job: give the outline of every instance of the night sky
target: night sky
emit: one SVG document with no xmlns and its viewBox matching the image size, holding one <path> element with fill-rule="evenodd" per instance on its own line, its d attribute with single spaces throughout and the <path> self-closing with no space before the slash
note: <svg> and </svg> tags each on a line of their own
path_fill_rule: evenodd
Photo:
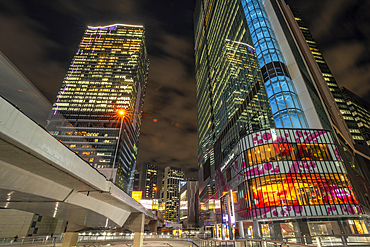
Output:
<svg viewBox="0 0 370 247">
<path fill-rule="evenodd" d="M 140 140 L 138 162 L 151 162 L 162 168 L 169 166 L 181 167 L 186 173 L 187 177 L 197 178 L 197 155 L 196 110 L 194 61 L 193 14 L 195 0 L 31 0 L 0 0 L 0 49 L 50 101 L 54 102 L 57 93 L 84 31 L 88 25 L 94 26 L 120 23 L 145 25 L 146 31 L 146 41 L 150 62 L 150 71 L 144 109 L 144 115 Z M 344 86 L 368 100 L 370 95 L 370 0 L 287 0 L 288 3 L 299 9 L 317 42 L 339 85 Z"/>
</svg>

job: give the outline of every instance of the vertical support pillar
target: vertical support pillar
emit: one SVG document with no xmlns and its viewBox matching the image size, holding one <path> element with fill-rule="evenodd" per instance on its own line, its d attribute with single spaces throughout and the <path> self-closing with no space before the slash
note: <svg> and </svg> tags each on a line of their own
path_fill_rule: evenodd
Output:
<svg viewBox="0 0 370 247">
<path fill-rule="evenodd" d="M 243 238 L 244 240 L 245 236 L 244 231 L 244 226 L 243 221 L 239 221 L 241 222 L 238 222 L 239 226 L 239 234 L 240 238 Z"/>
<path fill-rule="evenodd" d="M 225 228 L 223 223 L 221 223 L 221 228 L 222 240 L 225 240 Z"/>
<path fill-rule="evenodd" d="M 219 233 L 219 225 L 217 224 L 215 225 L 216 233 L 216 239 L 219 239 L 220 238 Z"/>
<path fill-rule="evenodd" d="M 142 247 L 143 245 L 144 230 L 145 220 L 145 215 L 142 213 L 131 213 L 124 225 L 123 228 L 127 229 L 133 232 L 134 232 L 134 236 L 133 247 Z"/>
<path fill-rule="evenodd" d="M 79 234 L 78 230 L 79 231 L 85 228 L 85 226 L 75 224 L 71 222 L 69 222 L 67 226 L 66 232 L 64 234 L 62 245 L 62 247 L 72 247 L 77 246 L 78 238 Z"/>
<path fill-rule="evenodd" d="M 232 193 L 229 193 L 225 196 L 227 196 L 227 206 L 228 218 L 229 234 L 229 240 L 234 240 L 234 232 L 232 220 L 232 214 L 231 209 L 232 211 L 231 204 L 233 199 L 232 198 Z"/>
<path fill-rule="evenodd" d="M 257 220 L 253 220 L 253 238 L 261 238 L 260 230 L 259 225 Z"/>
<path fill-rule="evenodd" d="M 66 232 L 64 235 L 62 245 L 62 247 L 72 247 L 77 246 L 78 236 L 79 236 L 78 234 L 80 233 L 76 232 Z"/>
</svg>

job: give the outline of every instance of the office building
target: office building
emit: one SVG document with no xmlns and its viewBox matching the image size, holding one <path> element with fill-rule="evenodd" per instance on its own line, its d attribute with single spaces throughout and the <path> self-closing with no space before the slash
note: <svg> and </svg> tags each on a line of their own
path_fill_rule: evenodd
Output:
<svg viewBox="0 0 370 247">
<path fill-rule="evenodd" d="M 162 187 L 162 192 L 161 190 L 162 198 L 161 198 L 165 208 L 164 215 L 165 221 L 170 223 L 178 223 L 179 220 L 178 215 L 180 195 L 180 182 L 184 180 L 185 174 L 180 168 L 174 167 L 166 167 L 163 172 Z"/>
<path fill-rule="evenodd" d="M 363 138 L 367 145 L 370 146 L 370 103 L 366 101 L 346 88 L 342 87 L 341 90 L 342 95 L 345 100 L 354 119 L 355 120 Z"/>
<path fill-rule="evenodd" d="M 57 96 L 49 122 L 54 127 L 51 133 L 73 151 L 96 168 L 111 180 L 128 193 L 132 191 L 141 123 L 142 113 L 148 73 L 149 64 L 146 51 L 145 40 L 145 32 L 143 26 L 120 24 L 107 25 L 109 26 L 88 27 L 84 34 Z"/>
<path fill-rule="evenodd" d="M 358 126 L 352 115 L 348 105 L 347 105 L 338 85 L 323 56 L 318 48 L 313 36 L 309 30 L 297 8 L 293 7 L 290 9 L 296 21 L 313 56 L 319 67 L 326 82 L 343 117 L 355 142 L 360 144 L 364 144 L 364 139 Z"/>
<path fill-rule="evenodd" d="M 142 193 L 142 199 L 158 199 L 157 197 L 158 189 L 158 167 L 152 164 L 142 163 L 141 163 L 137 165 L 135 172 L 133 190 L 136 191 L 141 191 Z"/>
<path fill-rule="evenodd" d="M 366 218 L 370 204 L 368 185 L 368 159 L 356 146 L 361 144 L 353 140 L 353 131 L 348 128 L 332 93 L 292 13 L 283 0 L 225 0 L 215 1 L 197 0 L 195 12 L 195 58 L 197 99 L 200 225 L 204 231 L 209 231 L 214 237 L 226 239 L 251 236 L 255 237 L 280 238 L 333 234 L 361 234 L 368 233 Z"/>
<path fill-rule="evenodd" d="M 183 229 L 195 229 L 199 228 L 199 181 L 190 179 L 180 182 L 180 194 L 179 217 L 179 223 L 183 225 Z"/>
</svg>

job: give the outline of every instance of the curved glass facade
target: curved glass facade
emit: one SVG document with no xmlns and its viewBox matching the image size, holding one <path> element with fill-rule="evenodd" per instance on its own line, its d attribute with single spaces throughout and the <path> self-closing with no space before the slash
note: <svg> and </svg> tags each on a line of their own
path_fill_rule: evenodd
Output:
<svg viewBox="0 0 370 247">
<path fill-rule="evenodd" d="M 276 127 L 281 128 L 303 128 L 307 127 L 307 123 L 291 79 L 272 29 L 262 4 L 260 0 L 241 0 L 250 32 L 264 80 Z"/>
<path fill-rule="evenodd" d="M 209 225 L 214 224 L 215 220 L 223 223 L 225 216 L 221 212 L 221 207 L 216 207 L 226 194 L 232 195 L 233 206 L 236 221 L 255 219 L 318 216 L 353 215 L 362 213 L 358 200 L 354 193 L 343 162 L 330 131 L 319 130 L 273 129 L 253 133 L 242 138 L 234 148 L 230 155 L 224 159 L 222 166 L 217 170 L 208 184 L 208 189 L 203 190 L 200 197 L 202 217 L 208 218 Z M 212 217 L 210 211 L 216 212 L 216 217 Z"/>
</svg>

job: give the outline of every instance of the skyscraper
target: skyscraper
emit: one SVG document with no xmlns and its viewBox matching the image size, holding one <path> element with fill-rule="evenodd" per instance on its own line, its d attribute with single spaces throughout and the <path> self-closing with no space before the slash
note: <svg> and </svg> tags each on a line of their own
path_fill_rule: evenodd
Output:
<svg viewBox="0 0 370 247">
<path fill-rule="evenodd" d="M 195 229 L 199 228 L 199 186 L 198 188 L 199 182 L 191 179 L 187 179 L 187 180 L 180 183 L 180 192 L 179 215 L 179 221 L 183 226 L 183 228 L 188 229 Z"/>
<path fill-rule="evenodd" d="M 360 130 L 349 109 L 349 107 L 344 99 L 339 87 L 323 56 L 318 48 L 313 36 L 309 30 L 297 8 L 293 7 L 294 8 L 290 8 L 295 19 L 313 56 L 319 67 L 326 82 L 343 117 L 355 142 L 360 144 L 364 144 L 365 142 Z"/>
<path fill-rule="evenodd" d="M 141 164 L 138 164 L 135 171 L 134 182 L 134 186 L 133 190 L 136 191 L 142 191 L 142 199 L 159 199 L 157 198 L 158 186 L 158 167 L 152 164 L 143 163 L 139 163 Z"/>
<path fill-rule="evenodd" d="M 354 119 L 355 120 L 363 138 L 367 145 L 370 146 L 370 103 L 361 98 L 360 97 L 349 90 L 343 87 L 342 86 L 341 91 L 342 95 L 345 100 Z"/>
<path fill-rule="evenodd" d="M 197 0 L 195 12 L 195 61 L 197 89 L 199 186 L 201 227 L 213 230 L 214 237 L 227 238 L 244 237 L 248 234 L 257 237 L 295 237 L 322 234 L 316 231 L 326 225 L 326 234 L 341 233 L 339 229 L 346 233 L 368 233 L 363 217 L 370 206 L 366 164 L 370 162 L 363 153 L 359 159 L 351 134 L 322 73 L 305 41 L 293 15 L 283 0 Z"/>
<path fill-rule="evenodd" d="M 143 26 L 120 24 L 107 25 L 109 26 L 88 27 L 84 34 L 64 80 L 53 107 L 53 112 L 49 119 L 50 125 L 56 126 L 51 133 L 73 151 L 102 172 L 106 177 L 114 182 L 128 193 L 132 190 L 133 177 L 136 164 L 137 150 L 141 124 L 141 117 L 146 87 L 149 64 L 146 51 L 145 40 L 145 32 Z M 67 120 L 62 122 L 63 117 Z"/>
<path fill-rule="evenodd" d="M 176 223 L 178 223 L 179 217 L 178 219 L 178 215 L 180 196 L 180 184 L 184 179 L 185 175 L 183 171 L 179 168 L 175 167 L 166 167 L 163 174 L 162 185 L 162 201 L 165 205 L 165 214 L 164 212 L 165 221 Z"/>
</svg>

